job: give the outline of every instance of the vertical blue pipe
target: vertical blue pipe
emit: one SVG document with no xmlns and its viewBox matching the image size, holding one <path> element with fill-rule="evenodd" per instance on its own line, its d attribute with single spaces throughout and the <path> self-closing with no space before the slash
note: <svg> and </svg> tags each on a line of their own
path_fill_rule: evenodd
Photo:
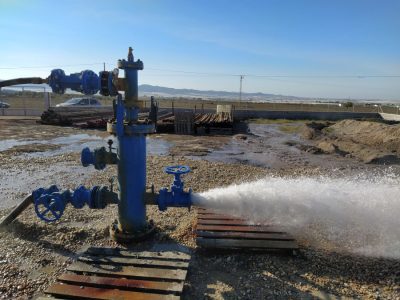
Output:
<svg viewBox="0 0 400 300">
<path fill-rule="evenodd" d="M 119 138 L 119 156 L 118 171 L 119 193 L 120 204 L 119 205 L 119 229 L 128 232 L 137 232 L 146 225 L 146 207 L 144 203 L 144 196 L 146 185 L 146 139 L 144 134 L 138 134 L 130 136 L 124 135 Z"/>
<path fill-rule="evenodd" d="M 130 46 L 128 54 L 128 61 L 122 60 L 119 61 L 119 68 L 124 69 L 125 73 L 125 96 L 122 109 L 122 101 L 118 101 L 119 106 L 123 111 L 117 111 L 117 132 L 119 144 L 118 151 L 119 160 L 118 165 L 119 199 L 119 228 L 122 232 L 131 233 L 138 232 L 146 226 L 146 207 L 144 201 L 144 197 L 146 186 L 146 136 L 142 133 L 134 133 L 141 125 L 137 123 L 139 110 L 138 105 L 138 70 L 143 70 L 143 63 L 138 59 L 135 63 L 133 55 L 132 49 Z M 131 128 L 131 130 L 124 130 Z"/>
</svg>

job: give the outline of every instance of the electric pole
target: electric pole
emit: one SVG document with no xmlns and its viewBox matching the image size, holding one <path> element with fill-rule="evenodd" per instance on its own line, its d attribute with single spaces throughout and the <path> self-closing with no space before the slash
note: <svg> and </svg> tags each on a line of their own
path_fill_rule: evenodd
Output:
<svg viewBox="0 0 400 300">
<path fill-rule="evenodd" d="M 240 75 L 240 87 L 239 102 L 239 106 L 241 106 L 242 96 L 242 82 L 244 78 L 244 75 Z"/>
</svg>

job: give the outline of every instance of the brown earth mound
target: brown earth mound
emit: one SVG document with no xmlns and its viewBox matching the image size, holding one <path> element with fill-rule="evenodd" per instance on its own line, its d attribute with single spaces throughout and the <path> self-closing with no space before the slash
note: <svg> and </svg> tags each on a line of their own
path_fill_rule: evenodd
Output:
<svg viewBox="0 0 400 300">
<path fill-rule="evenodd" d="M 375 122 L 367 121 L 343 120 L 333 125 L 321 123 L 323 125 L 317 126 L 312 123 L 308 124 L 302 131 L 302 137 L 314 140 L 318 148 L 325 153 L 336 153 L 341 155 L 354 157 L 366 163 L 391 164 L 396 164 L 400 163 L 400 124 L 391 125 Z"/>
</svg>

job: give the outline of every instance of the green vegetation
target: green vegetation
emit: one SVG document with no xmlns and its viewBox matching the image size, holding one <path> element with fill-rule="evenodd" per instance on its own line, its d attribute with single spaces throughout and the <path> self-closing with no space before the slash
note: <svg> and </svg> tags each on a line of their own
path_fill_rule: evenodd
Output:
<svg viewBox="0 0 400 300">
<path fill-rule="evenodd" d="M 344 105 L 344 107 L 349 108 L 353 107 L 353 102 L 348 101 L 350 102 L 346 102 L 342 105 Z"/>
<path fill-rule="evenodd" d="M 284 124 L 299 123 L 303 123 L 311 121 L 309 120 L 297 120 L 279 119 L 264 119 L 260 118 L 258 119 L 252 119 L 248 120 L 248 123 L 263 124 Z"/>
<path fill-rule="evenodd" d="M 279 130 L 286 133 L 296 133 L 300 131 L 302 127 L 302 125 L 281 125 L 280 127 L 279 125 Z"/>
<path fill-rule="evenodd" d="M 333 132 L 334 130 L 334 129 L 330 127 L 326 127 L 322 129 L 322 132 L 325 134 L 329 134 Z"/>
</svg>

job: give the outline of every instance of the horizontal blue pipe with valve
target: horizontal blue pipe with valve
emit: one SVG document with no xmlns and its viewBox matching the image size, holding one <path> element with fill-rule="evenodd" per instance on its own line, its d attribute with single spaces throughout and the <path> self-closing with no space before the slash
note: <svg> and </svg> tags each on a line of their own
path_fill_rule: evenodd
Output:
<svg viewBox="0 0 400 300">
<path fill-rule="evenodd" d="M 114 84 L 114 80 L 118 74 L 116 72 L 102 71 L 98 75 L 91 70 L 85 70 L 78 73 L 71 73 L 70 75 L 66 75 L 62 69 L 53 69 L 50 75 L 47 79 L 47 82 L 52 89 L 53 93 L 61 94 L 65 93 L 66 89 L 69 89 L 80 92 L 84 94 L 95 94 L 99 92 L 103 95 L 107 96 L 111 95 L 112 96 L 117 95 L 117 90 Z"/>
<path fill-rule="evenodd" d="M 53 185 L 46 189 L 40 188 L 32 192 L 35 209 L 35 211 L 39 218 L 47 222 L 53 222 L 59 220 L 63 214 L 67 204 L 70 203 L 75 208 L 82 209 L 86 204 L 89 208 L 98 209 L 105 208 L 108 203 L 117 203 L 117 198 L 105 187 L 96 186 L 90 189 L 85 188 L 83 185 L 74 190 L 70 190 L 60 191 L 56 185 Z"/>
<path fill-rule="evenodd" d="M 61 191 L 57 186 L 53 185 L 48 188 L 40 188 L 32 192 L 36 215 L 45 222 L 53 222 L 59 220 L 63 214 L 67 204 L 71 204 L 74 208 L 81 209 L 86 205 L 90 208 L 95 209 L 103 209 L 109 204 L 118 204 L 118 194 L 111 191 L 105 186 L 95 186 L 90 189 L 80 186 L 74 190 L 69 190 Z M 192 190 L 184 191 L 184 183 L 181 179 L 180 175 L 187 174 L 191 169 L 187 166 L 175 165 L 177 166 L 170 166 L 165 168 L 165 173 L 175 175 L 174 181 L 170 188 L 161 188 L 158 194 L 151 192 L 145 194 L 145 204 L 149 204 L 158 205 L 159 210 L 164 211 L 169 207 L 185 207 L 190 209 L 192 202 Z M 89 162 L 85 161 L 85 165 L 93 164 L 95 166 L 96 162 L 92 161 Z M 88 149 L 85 148 L 81 153 L 87 155 Z M 85 160 L 82 156 L 82 162 Z"/>
</svg>

